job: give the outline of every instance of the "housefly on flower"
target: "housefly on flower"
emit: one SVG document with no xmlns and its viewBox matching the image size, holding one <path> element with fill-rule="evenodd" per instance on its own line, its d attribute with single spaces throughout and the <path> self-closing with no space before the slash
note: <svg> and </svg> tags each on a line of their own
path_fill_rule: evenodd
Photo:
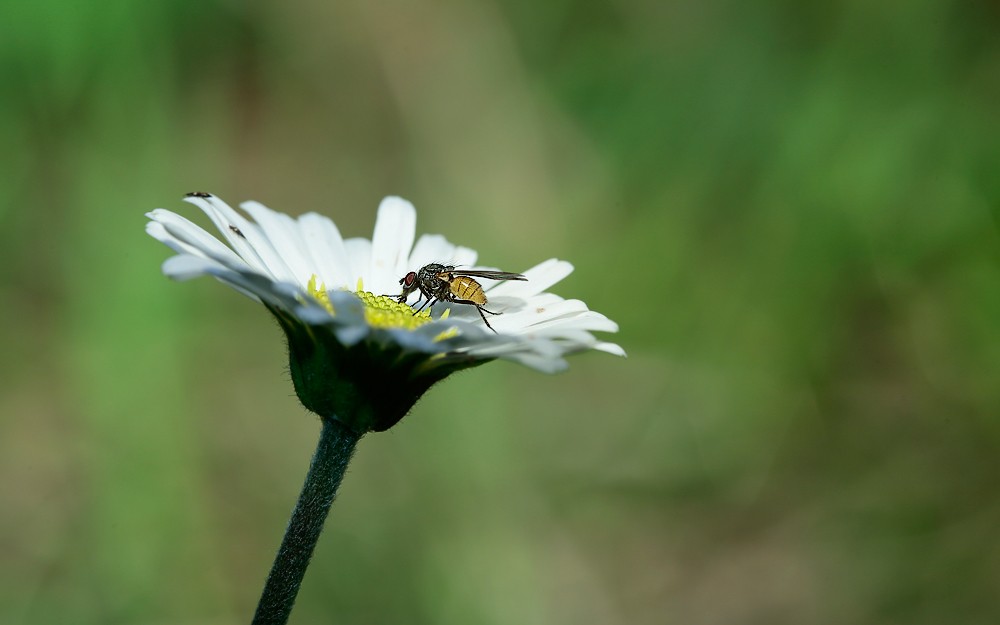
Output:
<svg viewBox="0 0 1000 625">
<path fill-rule="evenodd" d="M 527 281 L 526 277 L 521 274 L 499 271 L 458 269 L 454 266 L 433 263 L 424 266 L 417 272 L 410 272 L 398 282 L 404 288 L 398 298 L 399 302 L 404 303 L 409 295 L 418 289 L 426 300 L 414 314 L 437 301 L 471 305 L 475 306 L 487 327 L 495 333 L 483 312 L 493 315 L 501 314 L 483 308 L 488 302 L 483 288 L 475 278 L 483 278 L 495 280 L 514 280 Z"/>
</svg>

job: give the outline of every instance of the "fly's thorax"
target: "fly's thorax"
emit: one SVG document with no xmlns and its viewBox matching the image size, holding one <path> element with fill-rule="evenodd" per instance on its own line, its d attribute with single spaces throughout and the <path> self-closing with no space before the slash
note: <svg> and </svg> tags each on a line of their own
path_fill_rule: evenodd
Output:
<svg viewBox="0 0 1000 625">
<path fill-rule="evenodd" d="M 436 278 L 441 273 L 445 272 L 453 267 L 446 266 L 441 264 L 431 263 L 421 268 L 418 273 L 418 281 L 428 281 Z"/>
</svg>

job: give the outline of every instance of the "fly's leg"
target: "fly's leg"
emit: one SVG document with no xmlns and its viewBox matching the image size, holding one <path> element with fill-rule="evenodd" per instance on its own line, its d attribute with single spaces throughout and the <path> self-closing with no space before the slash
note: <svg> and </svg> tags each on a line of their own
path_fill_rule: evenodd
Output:
<svg viewBox="0 0 1000 625">
<path fill-rule="evenodd" d="M 432 304 L 434 300 L 438 298 L 429 293 L 420 285 L 419 290 L 421 294 L 426 300 L 419 308 L 415 310 L 413 314 L 415 315 L 418 313 L 430 304 Z M 419 298 L 415 304 L 421 300 Z"/>
<path fill-rule="evenodd" d="M 430 304 L 432 304 L 434 300 L 434 298 L 432 298 L 428 297 L 426 301 L 417 309 L 415 311 L 413 314 L 415 315 L 422 311 L 422 310 Z"/>
<path fill-rule="evenodd" d="M 484 309 L 476 304 L 476 308 L 484 322 L 487 327 L 496 334 L 497 334 L 496 330 L 492 328 L 488 322 L 484 314 L 483 315 Z M 490 313 L 493 314 L 500 314 L 498 313 Z M 490 312 L 489 310 L 485 312 Z"/>
<path fill-rule="evenodd" d="M 498 315 L 503 314 L 487 310 L 477 303 L 470 300 L 457 299 L 453 299 L 452 302 L 471 305 L 475 306 L 486 326 L 497 335 L 496 330 L 492 328 L 485 317 L 484 312 L 494 315 Z"/>
</svg>

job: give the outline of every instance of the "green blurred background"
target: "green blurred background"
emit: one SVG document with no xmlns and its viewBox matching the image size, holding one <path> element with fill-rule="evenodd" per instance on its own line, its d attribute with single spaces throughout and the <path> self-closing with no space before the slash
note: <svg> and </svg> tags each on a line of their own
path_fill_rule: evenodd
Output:
<svg viewBox="0 0 1000 625">
<path fill-rule="evenodd" d="M 380 197 L 399 193 L 418 206 L 418 232 L 438 232 L 480 251 L 481 262 L 517 271 L 556 255 L 578 269 L 554 289 L 618 320 L 628 361 L 595 352 L 572 358 L 570 372 L 550 377 L 502 361 L 458 375 L 437 387 L 392 431 L 363 439 L 299 597 L 292 623 L 536 624 L 996 623 L 1000 617 L 1000 8 L 994 0 L 767 2 L 622 0 L 376 2 L 133 0 L 0 2 L 0 623 L 248 623 L 320 428 L 292 395 L 281 333 L 262 308 L 208 278 L 177 285 L 159 274 L 169 250 L 143 233 L 144 211 L 163 206 L 207 223 L 179 199 L 188 191 L 211 191 L 234 204 L 251 198 L 293 215 L 313 210 L 334 218 L 346 236 L 369 236 Z"/>
</svg>

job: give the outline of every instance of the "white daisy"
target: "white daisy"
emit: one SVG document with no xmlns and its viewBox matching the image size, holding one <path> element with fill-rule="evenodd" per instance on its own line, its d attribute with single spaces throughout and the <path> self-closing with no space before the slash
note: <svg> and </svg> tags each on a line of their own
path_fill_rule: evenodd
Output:
<svg viewBox="0 0 1000 625">
<path fill-rule="evenodd" d="M 295 219 L 252 201 L 240 205 L 253 218 L 252 222 L 214 196 L 198 192 L 185 199 L 205 212 L 222 234 L 228 246 L 186 218 L 161 208 L 148 213 L 147 232 L 179 254 L 164 261 L 163 274 L 180 281 L 208 274 L 269 308 L 288 335 L 293 378 L 305 406 L 317 412 L 335 410 L 339 420 L 345 411 L 376 412 L 388 408 L 392 415 L 359 415 L 368 429 L 386 429 L 412 406 L 378 406 L 378 399 L 310 398 L 319 410 L 303 397 L 303 387 L 335 386 L 340 395 L 366 391 L 376 395 L 405 390 L 392 404 L 414 400 L 433 383 L 452 372 L 498 358 L 510 359 L 547 373 L 566 369 L 565 355 L 589 349 L 625 356 L 619 345 L 597 340 L 590 331 L 617 332 L 618 325 L 578 300 L 567 300 L 545 291 L 574 270 L 570 263 L 552 258 L 522 273 L 527 281 L 496 282 L 481 278 L 490 311 L 500 314 L 489 319 L 494 332 L 486 328 L 475 306 L 441 302 L 418 314 L 409 305 L 395 301 L 402 289 L 399 279 L 431 262 L 476 270 L 476 251 L 452 244 L 441 235 L 422 235 L 415 243 L 416 211 L 409 201 L 389 196 L 380 203 L 372 240 L 361 238 L 344 239 L 332 220 L 312 212 Z M 346 379 L 351 391 L 338 385 L 333 378 Z"/>
</svg>

